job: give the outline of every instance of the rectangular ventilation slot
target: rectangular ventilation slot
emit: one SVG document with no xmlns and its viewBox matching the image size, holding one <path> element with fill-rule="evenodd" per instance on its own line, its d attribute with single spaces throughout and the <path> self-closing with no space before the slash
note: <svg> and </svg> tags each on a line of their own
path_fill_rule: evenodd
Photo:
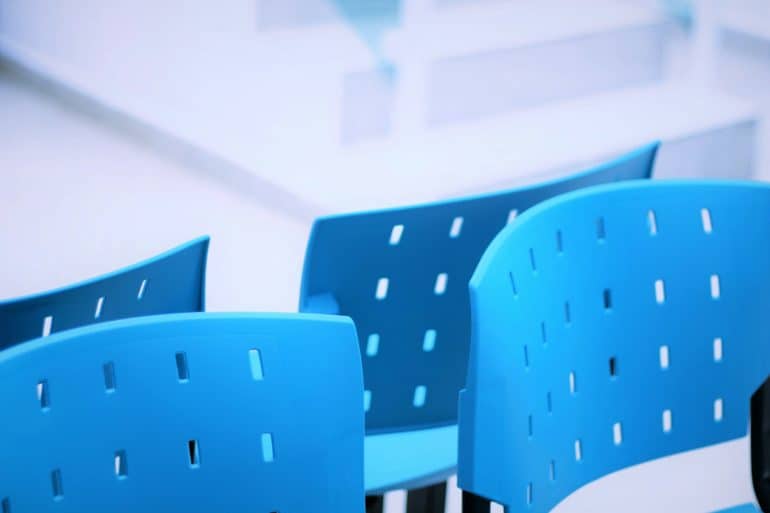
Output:
<svg viewBox="0 0 770 513">
<path fill-rule="evenodd" d="M 367 339 L 366 352 L 367 356 L 372 357 L 378 355 L 379 342 L 380 338 L 378 333 L 374 333 L 369 335 Z"/>
<path fill-rule="evenodd" d="M 50 395 L 48 381 L 46 380 L 42 380 L 37 383 L 36 391 L 39 403 L 42 410 L 47 411 L 50 407 Z"/>
<path fill-rule="evenodd" d="M 575 440 L 574 447 L 575 460 L 577 461 L 581 461 L 582 459 L 582 445 L 580 440 Z"/>
<path fill-rule="evenodd" d="M 603 301 L 604 309 L 609 311 L 612 307 L 612 302 L 611 293 L 610 289 L 604 289 L 603 294 Z"/>
<path fill-rule="evenodd" d="M 662 418 L 662 427 L 664 433 L 670 433 L 672 426 L 672 411 L 668 409 L 663 411 Z"/>
<path fill-rule="evenodd" d="M 719 398 L 714 401 L 714 420 L 717 422 L 721 422 L 723 418 L 723 399 Z"/>
<path fill-rule="evenodd" d="M 609 372 L 611 377 L 613 378 L 617 376 L 618 372 L 617 361 L 615 357 L 611 357 L 609 360 Z"/>
<path fill-rule="evenodd" d="M 574 371 L 569 373 L 569 385 L 571 395 L 576 393 L 576 376 Z"/>
<path fill-rule="evenodd" d="M 382 300 L 387 297 L 389 282 L 388 278 L 382 277 L 384 278 L 379 278 L 377 284 L 376 289 L 375 296 L 377 300 Z"/>
<path fill-rule="evenodd" d="M 189 371 L 186 353 L 182 352 L 177 352 L 175 356 L 178 378 L 180 382 L 185 382 L 189 381 Z"/>
<path fill-rule="evenodd" d="M 147 283 L 147 279 L 143 279 L 138 290 L 137 296 L 137 300 L 142 300 L 145 292 Z"/>
<path fill-rule="evenodd" d="M 275 457 L 274 450 L 273 437 L 271 433 L 262 433 L 261 437 L 261 441 L 262 457 L 264 462 L 269 463 L 273 462 Z"/>
<path fill-rule="evenodd" d="M 187 444 L 188 450 L 188 463 L 191 468 L 198 468 L 200 465 L 200 449 L 198 441 L 194 439 L 190 439 Z"/>
<path fill-rule="evenodd" d="M 620 422 L 616 422 L 613 426 L 613 441 L 616 446 L 620 445 L 622 442 L 622 427 Z"/>
<path fill-rule="evenodd" d="M 703 229 L 704 233 L 708 234 L 712 233 L 712 222 L 710 212 L 708 209 L 704 208 L 701 211 L 701 217 Z"/>
<path fill-rule="evenodd" d="M 436 334 L 436 330 L 430 329 L 425 332 L 424 336 L 423 345 L 423 351 L 427 352 L 431 352 L 435 348 Z"/>
<path fill-rule="evenodd" d="M 659 361 L 661 369 L 665 370 L 669 368 L 669 348 L 666 344 L 660 347 L 659 352 Z"/>
<path fill-rule="evenodd" d="M 537 269 L 536 264 L 534 250 L 530 247 L 529 252 L 531 268 L 534 273 Z"/>
<path fill-rule="evenodd" d="M 510 271 L 509 274 L 509 275 L 512 291 L 515 298 L 518 295 L 517 290 L 517 289 L 513 275 Z"/>
<path fill-rule="evenodd" d="M 599 217 L 597 221 L 597 238 L 600 242 L 605 240 L 606 236 L 605 229 L 605 222 L 603 217 Z"/>
<path fill-rule="evenodd" d="M 660 304 L 664 303 L 665 299 L 665 289 L 664 282 L 661 278 L 655 281 L 655 291 L 656 303 Z"/>
<path fill-rule="evenodd" d="M 434 293 L 437 295 L 443 295 L 445 292 L 447 287 L 448 275 L 445 273 L 441 273 L 437 275 L 437 276 L 434 288 Z"/>
<path fill-rule="evenodd" d="M 518 213 L 518 210 L 517 209 L 513 209 L 509 211 L 509 214 L 507 219 L 507 223 L 509 224 L 514 221 L 517 217 Z"/>
<path fill-rule="evenodd" d="M 565 322 L 567 325 L 571 324 L 571 317 L 570 306 L 569 302 L 565 302 L 564 306 Z"/>
<path fill-rule="evenodd" d="M 715 274 L 710 276 L 710 290 L 712 299 L 720 299 L 720 285 L 719 276 Z"/>
<path fill-rule="evenodd" d="M 94 319 L 99 319 L 101 315 L 104 301 L 104 296 L 98 298 L 95 309 L 94 315 Z"/>
<path fill-rule="evenodd" d="M 722 361 L 723 353 L 723 347 L 722 338 L 718 337 L 713 340 L 713 357 L 715 362 L 719 362 Z"/>
<path fill-rule="evenodd" d="M 422 385 L 416 387 L 414 391 L 413 404 L 414 407 L 419 408 L 423 407 L 425 403 L 426 397 L 426 387 Z"/>
<path fill-rule="evenodd" d="M 524 360 L 525 368 L 529 368 L 529 361 L 528 346 L 526 345 L 523 346 L 524 352 Z"/>
<path fill-rule="evenodd" d="M 251 374 L 253 380 L 258 381 L 262 381 L 264 377 L 261 353 L 258 349 L 250 349 L 248 352 Z"/>
<path fill-rule="evenodd" d="M 655 212 L 653 210 L 649 210 L 647 214 L 649 233 L 653 236 L 657 234 L 657 225 Z"/>
<path fill-rule="evenodd" d="M 11 509 L 10 500 L 8 497 L 2 499 L 0 503 L 0 512 L 3 513 L 11 513 Z"/>
<path fill-rule="evenodd" d="M 401 240 L 403 233 L 404 229 L 404 225 L 400 224 L 393 226 L 391 232 L 389 242 L 390 245 L 394 246 L 399 244 Z"/>
<path fill-rule="evenodd" d="M 367 412 L 371 409 L 371 404 L 372 394 L 370 390 L 366 390 L 365 389 L 363 398 L 364 406 L 364 411 Z"/>
<path fill-rule="evenodd" d="M 125 450 L 120 450 L 115 453 L 114 458 L 114 470 L 115 474 L 118 479 L 125 479 L 127 476 L 127 459 Z"/>
<path fill-rule="evenodd" d="M 547 401 L 547 410 L 549 414 L 552 413 L 552 396 L 550 391 L 548 392 L 547 393 L 546 399 Z"/>
<path fill-rule="evenodd" d="M 528 436 L 531 438 L 533 435 L 533 418 L 531 414 L 528 417 Z"/>
<path fill-rule="evenodd" d="M 51 472 L 51 478 L 53 499 L 56 501 L 63 500 L 63 486 L 61 473 L 60 469 L 56 469 Z"/>
<path fill-rule="evenodd" d="M 562 232 L 560 230 L 556 232 L 556 245 L 557 253 L 562 254 L 563 252 L 562 236 Z"/>
<path fill-rule="evenodd" d="M 114 362 L 108 362 L 103 365 L 103 369 L 105 389 L 107 393 L 113 393 L 116 388 L 116 380 L 115 375 Z"/>
<path fill-rule="evenodd" d="M 449 234 L 451 238 L 458 238 L 461 232 L 463 223 L 463 217 L 455 217 L 452 223 Z"/>
<path fill-rule="evenodd" d="M 46 316 L 44 319 L 43 323 L 42 332 L 42 337 L 46 337 L 49 336 L 52 330 L 53 318 L 53 316 Z"/>
<path fill-rule="evenodd" d="M 527 505 L 531 505 L 533 501 L 533 485 L 532 483 L 528 483 L 526 491 L 526 497 Z"/>
<path fill-rule="evenodd" d="M 555 472 L 555 461 L 551 460 L 549 464 L 549 477 L 551 481 L 554 481 L 556 477 Z"/>
</svg>

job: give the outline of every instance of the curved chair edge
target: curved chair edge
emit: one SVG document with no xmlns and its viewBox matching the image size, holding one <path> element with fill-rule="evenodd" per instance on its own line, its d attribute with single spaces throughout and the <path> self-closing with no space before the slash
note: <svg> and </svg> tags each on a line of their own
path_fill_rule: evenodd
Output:
<svg viewBox="0 0 770 513">
<path fill-rule="evenodd" d="M 508 237 L 511 230 L 550 209 L 554 205 L 564 202 L 568 202 L 580 197 L 599 195 L 606 191 L 629 189 L 640 187 L 650 188 L 663 187 L 686 187 L 696 183 L 702 187 L 722 187 L 727 186 L 754 187 L 760 189 L 770 187 L 767 183 L 750 180 L 718 179 L 700 180 L 687 179 L 654 180 L 639 179 L 620 182 L 597 185 L 565 193 L 546 200 L 532 207 L 517 217 L 516 221 L 505 226 L 495 237 L 485 251 L 475 269 L 469 282 L 469 289 L 472 296 L 491 263 L 491 261 L 498 249 Z"/>
<path fill-rule="evenodd" d="M 661 144 L 659 139 L 619 154 L 614 158 L 592 166 L 582 166 L 578 172 L 570 174 L 570 178 L 575 179 L 634 159 L 646 153 L 650 154 L 650 162 L 645 179 L 652 177 L 657 154 Z M 363 212 L 346 212 L 348 213 L 332 214 L 318 217 L 313 222 L 304 255 L 298 307 L 301 312 L 308 302 L 305 298 L 309 299 L 318 294 L 307 294 L 309 269 L 308 262 L 312 261 L 315 244 L 315 239 L 319 225 L 332 220 L 354 216 L 361 214 Z M 456 197 L 410 205 L 398 206 L 366 211 L 367 215 L 384 213 L 402 210 L 408 210 L 435 207 L 463 201 L 471 201 L 508 194 L 512 188 L 508 187 L 501 190 Z M 515 189 L 523 192 L 529 190 L 543 187 L 560 182 L 566 178 L 562 176 L 516 188 Z M 321 291 L 323 295 L 327 295 Z"/>
<path fill-rule="evenodd" d="M 295 313 L 215 312 L 189 312 L 183 313 L 163 314 L 128 318 L 87 325 L 58 332 L 45 337 L 40 337 L 0 350 L 0 362 L 36 350 L 41 347 L 59 343 L 94 332 L 154 324 L 159 322 L 170 323 L 190 321 L 197 322 L 214 319 L 223 320 L 250 319 L 311 321 L 321 321 L 350 326 L 355 333 L 355 325 L 349 317 L 344 316 L 317 314 Z"/>
<path fill-rule="evenodd" d="M 721 510 L 714 513 L 758 513 L 762 511 L 757 508 L 756 504 L 748 503 L 749 504 L 744 504 Z"/>
<path fill-rule="evenodd" d="M 200 244 L 203 248 L 202 277 L 201 297 L 200 300 L 201 310 L 205 310 L 205 284 L 206 268 L 210 236 L 204 235 L 164 251 L 151 257 L 120 268 L 101 275 L 91 277 L 74 283 L 27 295 L 0 300 L 0 307 L 12 303 L 31 300 L 41 297 L 88 285 L 103 280 L 140 268 L 144 266 L 163 259 L 175 253 Z"/>
<path fill-rule="evenodd" d="M 545 180 L 521 186 L 509 187 L 494 191 L 458 196 L 415 204 L 405 205 L 363 211 L 367 214 L 380 214 L 389 212 L 440 206 L 465 201 L 471 201 L 508 194 L 513 190 L 523 192 L 533 189 L 537 189 L 560 183 L 566 179 L 578 179 L 584 176 L 592 174 L 604 169 L 615 167 L 625 162 L 633 160 L 646 153 L 650 154 L 650 164 L 647 175 L 644 180 L 652 177 L 654 164 L 661 141 L 654 141 L 617 154 L 608 160 L 602 160 L 599 164 L 591 165 L 581 165 L 578 171 L 562 176 L 555 177 Z M 314 227 L 318 223 L 335 219 L 356 216 L 364 212 L 358 211 L 320 216 L 315 220 Z"/>
</svg>

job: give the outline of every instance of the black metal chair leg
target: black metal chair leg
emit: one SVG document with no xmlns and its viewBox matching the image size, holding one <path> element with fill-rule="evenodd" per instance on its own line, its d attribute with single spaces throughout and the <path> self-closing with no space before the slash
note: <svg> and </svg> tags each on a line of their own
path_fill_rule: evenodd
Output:
<svg viewBox="0 0 770 513">
<path fill-rule="evenodd" d="M 383 513 L 384 509 L 384 495 L 373 495 L 371 496 L 366 496 L 366 513 Z"/>
<path fill-rule="evenodd" d="M 446 482 L 422 488 L 407 491 L 407 502 L 406 513 L 445 513 L 446 486 Z"/>
<path fill-rule="evenodd" d="M 768 379 L 756 390 L 751 399 L 751 425 L 750 429 L 752 474 L 752 478 L 756 499 L 763 512 L 770 512 L 770 379 Z"/>
<path fill-rule="evenodd" d="M 490 513 L 491 509 L 491 504 L 489 500 L 469 492 L 462 491 L 462 513 Z"/>
</svg>

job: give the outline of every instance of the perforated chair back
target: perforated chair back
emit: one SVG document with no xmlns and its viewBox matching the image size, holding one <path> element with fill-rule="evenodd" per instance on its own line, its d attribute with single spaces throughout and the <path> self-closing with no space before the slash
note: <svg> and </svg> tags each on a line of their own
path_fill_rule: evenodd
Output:
<svg viewBox="0 0 770 513">
<path fill-rule="evenodd" d="M 16 345 L 0 353 L 0 394 L 4 419 L 0 424 L 0 511 L 16 513 L 73 512 L 79 513 L 188 511 L 193 512 L 349 512 L 362 513 L 364 505 L 362 379 L 354 326 L 348 318 L 323 316 L 195 313 L 145 317 L 95 325 Z"/>
<path fill-rule="evenodd" d="M 205 272 L 209 238 L 201 237 L 147 260 L 106 275 L 62 288 L 35 295 L 0 302 L 0 349 L 55 332 L 104 321 L 155 314 L 204 311 L 205 283 Z"/>
<path fill-rule="evenodd" d="M 459 484 L 463 489 L 505 505 L 508 511 L 547 511 L 582 485 L 616 470 L 653 459 L 746 436 L 751 395 L 770 373 L 770 212 L 770 186 L 750 183 L 638 181 L 592 188 L 558 197 L 532 209 L 498 235 L 482 258 L 471 281 L 472 338 L 467 387 L 460 395 Z"/>
<path fill-rule="evenodd" d="M 457 393 L 464 383 L 470 334 L 469 309 L 467 283 L 484 250 L 499 230 L 519 213 L 539 202 L 558 194 L 595 184 L 650 176 L 657 147 L 653 144 L 606 164 L 570 177 L 519 189 L 413 207 L 320 218 L 314 224 L 306 255 L 300 305 L 300 310 L 305 312 L 338 313 L 352 317 L 357 326 L 364 369 L 367 432 L 397 431 L 452 424 L 457 420 Z"/>
</svg>

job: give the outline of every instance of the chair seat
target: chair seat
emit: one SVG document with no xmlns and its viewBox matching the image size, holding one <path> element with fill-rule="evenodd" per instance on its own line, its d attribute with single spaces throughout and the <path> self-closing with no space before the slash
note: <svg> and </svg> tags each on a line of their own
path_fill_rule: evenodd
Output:
<svg viewBox="0 0 770 513">
<path fill-rule="evenodd" d="M 375 495 L 398 489 L 409 489 L 427 486 L 444 481 L 456 472 L 457 460 L 457 424 L 445 427 L 365 436 L 365 487 L 368 495 Z"/>
</svg>

